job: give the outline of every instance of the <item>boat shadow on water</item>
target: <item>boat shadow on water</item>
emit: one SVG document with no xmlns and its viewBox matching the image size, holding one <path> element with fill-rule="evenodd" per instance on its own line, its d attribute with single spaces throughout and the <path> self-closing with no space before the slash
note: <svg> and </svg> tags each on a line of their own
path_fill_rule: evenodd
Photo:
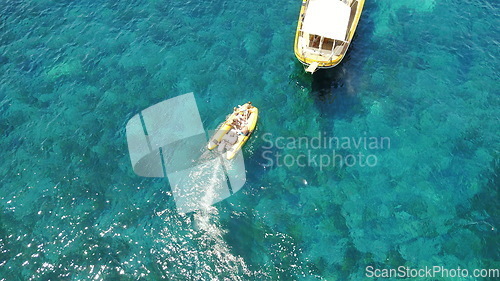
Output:
<svg viewBox="0 0 500 281">
<path fill-rule="evenodd" d="M 325 117 L 330 120 L 335 119 L 350 119 L 364 112 L 359 94 L 358 83 L 356 76 L 356 71 L 351 70 L 344 64 L 331 69 L 323 69 L 319 70 L 311 76 L 310 74 L 304 74 L 308 76 L 308 83 L 311 90 L 310 95 L 314 100 L 316 106 L 320 112 L 322 117 Z"/>
<path fill-rule="evenodd" d="M 344 119 L 350 120 L 354 117 L 365 113 L 359 92 L 359 79 L 355 78 L 358 71 L 351 69 L 347 66 L 350 54 L 348 53 L 342 64 L 330 69 L 319 69 L 314 74 L 306 73 L 301 63 L 297 62 L 293 77 L 299 87 L 308 90 L 310 98 L 313 99 L 315 105 L 322 119 L 318 120 L 323 131 L 330 131 L 334 127 L 335 120 Z"/>
</svg>

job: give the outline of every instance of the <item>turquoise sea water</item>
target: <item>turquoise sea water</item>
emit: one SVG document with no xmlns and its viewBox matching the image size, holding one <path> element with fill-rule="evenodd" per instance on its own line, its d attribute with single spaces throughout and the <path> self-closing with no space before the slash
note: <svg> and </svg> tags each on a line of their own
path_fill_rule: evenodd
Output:
<svg viewBox="0 0 500 281">
<path fill-rule="evenodd" d="M 499 101 L 499 4 L 495 1 L 409 1 L 367 1 L 353 44 L 341 65 L 308 76 L 293 55 L 293 39 L 301 1 L 123 1 L 3 0 L 0 4 L 0 248 L 0 280 L 373 280 L 366 276 L 366 267 L 383 268 L 441 266 L 451 269 L 499 268 Z M 167 179 L 140 178 L 132 172 L 125 135 L 125 122 L 144 108 L 187 92 L 194 92 L 205 128 L 213 129 L 235 105 L 251 100 L 261 111 L 257 130 L 244 149 L 248 181 L 241 191 L 206 211 L 185 215 L 177 214 Z M 377 157 L 374 167 L 327 165 L 269 165 L 269 156 L 279 153 L 295 160 L 311 151 L 310 146 L 279 148 L 290 138 L 312 138 L 317 137 L 390 138 L 390 146 L 373 148 L 335 147 L 336 153 L 345 156 L 361 152 Z M 316 155 L 331 154 L 331 147 L 312 150 Z M 435 277 L 417 280 L 479 280 Z"/>
</svg>

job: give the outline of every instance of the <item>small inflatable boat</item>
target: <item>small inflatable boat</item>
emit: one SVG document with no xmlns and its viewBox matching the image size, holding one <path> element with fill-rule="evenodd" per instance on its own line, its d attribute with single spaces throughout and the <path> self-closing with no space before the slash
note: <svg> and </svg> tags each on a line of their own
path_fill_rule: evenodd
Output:
<svg viewBox="0 0 500 281">
<path fill-rule="evenodd" d="M 258 109 L 249 102 L 234 109 L 233 113 L 229 115 L 226 119 L 218 128 L 206 147 L 211 151 L 217 147 L 218 151 L 225 154 L 226 159 L 230 160 L 235 157 L 249 138 L 251 134 L 255 129 L 258 117 Z"/>
</svg>

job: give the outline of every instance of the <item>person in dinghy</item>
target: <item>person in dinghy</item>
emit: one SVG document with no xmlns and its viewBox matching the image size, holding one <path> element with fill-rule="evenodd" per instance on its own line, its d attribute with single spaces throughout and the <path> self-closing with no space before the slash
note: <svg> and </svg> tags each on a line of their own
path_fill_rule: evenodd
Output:
<svg viewBox="0 0 500 281">
<path fill-rule="evenodd" d="M 211 150 L 218 146 L 218 150 L 221 154 L 226 153 L 226 157 L 228 160 L 232 159 L 248 139 L 255 128 L 258 116 L 258 109 L 253 106 L 251 102 L 233 108 L 233 113 L 220 125 L 218 130 L 211 139 L 208 145 L 208 149 Z"/>
</svg>

